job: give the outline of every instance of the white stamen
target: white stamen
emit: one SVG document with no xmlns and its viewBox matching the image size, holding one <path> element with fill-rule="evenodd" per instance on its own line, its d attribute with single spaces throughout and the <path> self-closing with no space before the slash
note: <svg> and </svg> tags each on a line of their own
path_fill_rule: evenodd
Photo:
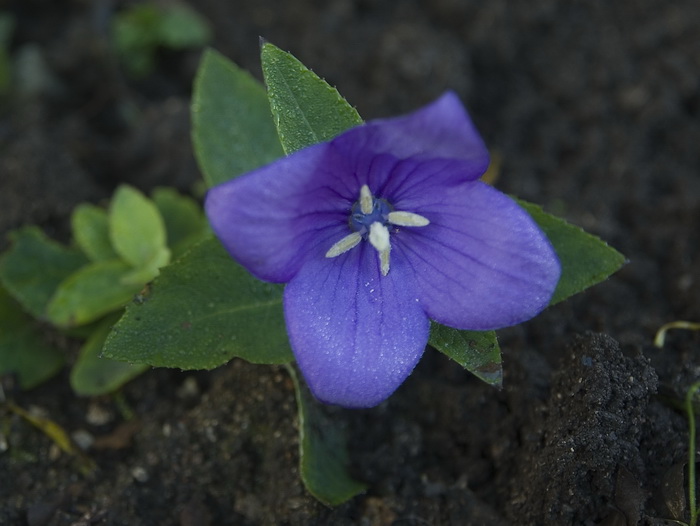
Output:
<svg viewBox="0 0 700 526">
<path fill-rule="evenodd" d="M 360 208 L 362 213 L 366 215 L 371 213 L 373 209 L 373 198 L 370 190 L 367 185 L 363 185 L 360 190 Z"/>
<path fill-rule="evenodd" d="M 388 274 L 390 265 L 390 252 L 391 248 L 389 232 L 386 226 L 378 222 L 374 222 L 370 227 L 369 240 L 373 247 L 379 252 L 380 264 L 382 275 L 386 276 Z"/>
<path fill-rule="evenodd" d="M 336 243 L 329 249 L 325 255 L 326 258 L 333 258 L 338 256 L 350 250 L 359 244 L 363 237 L 357 232 L 353 232 L 346 236 Z"/>
<path fill-rule="evenodd" d="M 393 211 L 388 214 L 387 219 L 389 223 L 399 226 L 416 227 L 428 226 L 431 222 L 423 216 L 411 212 L 399 211 Z"/>
</svg>

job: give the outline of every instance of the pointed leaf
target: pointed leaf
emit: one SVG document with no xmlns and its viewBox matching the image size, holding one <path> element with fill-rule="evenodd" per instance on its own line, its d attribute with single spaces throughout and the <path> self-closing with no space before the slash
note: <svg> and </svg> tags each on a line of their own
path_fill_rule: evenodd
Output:
<svg viewBox="0 0 700 526">
<path fill-rule="evenodd" d="M 345 433 L 333 420 L 323 413 L 320 403 L 315 400 L 293 366 L 289 365 L 286 368 L 294 383 L 298 407 L 299 427 L 300 473 L 307 490 L 321 502 L 329 506 L 337 506 L 367 489 L 367 485 L 356 481 L 348 475 L 349 458 Z"/>
<path fill-rule="evenodd" d="M 158 209 L 153 202 L 136 189 L 126 185 L 121 185 L 115 193 L 110 204 L 109 215 L 109 227 L 112 244 L 121 258 L 135 268 L 152 267 L 157 261 L 163 260 L 163 251 L 167 250 L 165 225 Z"/>
<path fill-rule="evenodd" d="M 562 268 L 562 273 L 550 304 L 555 304 L 604 280 L 623 266 L 626 262 L 626 258 L 599 238 L 587 233 L 580 228 L 545 212 L 537 205 L 520 200 L 516 201 L 530 214 L 547 236 L 559 257 Z"/>
<path fill-rule="evenodd" d="M 173 189 L 162 187 L 154 190 L 152 197 L 163 218 L 167 234 L 167 242 L 173 254 L 173 258 L 178 257 L 190 247 L 211 235 L 208 223 L 200 206 L 191 198 L 181 195 Z"/>
<path fill-rule="evenodd" d="M 27 227 L 9 234 L 13 244 L 0 260 L 0 279 L 7 290 L 25 309 L 35 317 L 41 319 L 45 317 L 47 304 L 60 283 L 79 268 L 87 263 L 86 257 L 76 250 L 70 249 L 51 240 L 38 227 Z"/>
<path fill-rule="evenodd" d="M 192 112 L 194 149 L 198 163 L 208 186 L 212 186 L 269 163 L 283 155 L 263 85 L 216 51 L 205 50 L 195 79 Z"/>
<path fill-rule="evenodd" d="M 93 261 L 100 261 L 114 259 L 118 257 L 111 244 L 109 230 L 107 211 L 100 207 L 88 203 L 84 203 L 77 206 L 73 212 L 71 219 L 72 231 L 74 239 L 83 252 Z"/>
<path fill-rule="evenodd" d="M 503 375 L 501 354 L 495 331 L 470 331 L 453 329 L 433 322 L 431 328 L 429 344 L 490 385 L 501 388 Z"/>
<path fill-rule="evenodd" d="M 103 320 L 95 327 L 93 332 L 80 350 L 79 357 L 71 370 L 70 379 L 71 385 L 76 394 L 83 396 L 98 396 L 114 391 L 149 368 L 147 365 L 134 365 L 100 356 L 107 337 L 113 326 L 121 316 L 121 312 Z"/>
<path fill-rule="evenodd" d="M 354 108 L 331 86 L 303 65 L 299 60 L 268 42 L 262 44 L 261 55 L 263 71 L 268 90 L 269 101 L 282 145 L 287 154 L 316 143 L 328 140 L 352 127 L 362 124 L 362 119 Z"/>
<path fill-rule="evenodd" d="M 141 290 L 144 284 L 123 284 L 123 278 L 133 270 L 130 266 L 119 260 L 111 260 L 92 263 L 81 268 L 60 284 L 48 306 L 48 315 L 51 322 L 58 326 L 67 327 L 85 324 L 95 320 L 110 312 L 119 309 L 132 299 L 135 294 Z"/>
<path fill-rule="evenodd" d="M 16 374 L 23 389 L 30 389 L 50 378 L 60 370 L 64 362 L 63 354 L 58 350 L 50 346 L 43 340 L 34 320 L 22 311 L 19 305 L 10 296 L 4 288 L 0 287 L 0 375 L 7 374 Z"/>
<path fill-rule="evenodd" d="M 227 362 L 234 357 L 240 357 L 254 363 L 286 363 L 293 359 L 287 338 L 282 308 L 282 287 L 257 280 L 233 260 L 216 239 L 210 239 L 196 246 L 178 260 L 162 270 L 160 275 L 138 301 L 128 306 L 126 314 L 115 326 L 106 343 L 103 355 L 128 362 L 186 369 L 211 369 Z"/>
</svg>

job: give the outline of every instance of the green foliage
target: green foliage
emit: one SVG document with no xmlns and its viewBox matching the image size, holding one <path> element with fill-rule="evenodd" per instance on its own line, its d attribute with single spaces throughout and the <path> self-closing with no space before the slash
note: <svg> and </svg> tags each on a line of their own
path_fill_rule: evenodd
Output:
<svg viewBox="0 0 700 526">
<path fill-rule="evenodd" d="M 72 376 L 74 387 L 82 394 L 98 394 L 112 390 L 143 370 L 144 366 L 132 366 L 99 357 L 102 342 L 127 303 L 145 287 L 169 261 L 171 249 L 180 254 L 210 235 L 202 212 L 194 201 L 169 189 L 156 189 L 153 201 L 131 187 L 123 186 L 117 190 L 108 210 L 89 204 L 78 205 L 71 217 L 73 236 L 77 248 L 66 247 L 49 239 L 37 227 L 27 227 L 11 234 L 12 246 L 0 260 L 0 279 L 11 296 L 33 317 L 51 322 L 56 327 L 70 330 L 69 335 L 87 340 Z M 62 362 L 60 353 L 48 347 L 38 336 L 33 323 L 16 304 L 10 309 L 7 300 L 0 309 L 0 328 L 5 327 L 8 333 L 0 334 L 0 371 L 16 372 L 25 386 L 32 386 L 56 372 Z M 9 333 L 9 328 L 17 326 L 17 330 Z M 15 347 L 23 352 L 17 354 Z"/>
<path fill-rule="evenodd" d="M 173 257 L 178 257 L 191 247 L 211 235 L 208 223 L 199 205 L 192 199 L 181 195 L 171 188 L 161 187 L 154 190 L 152 194 L 152 198 L 163 220 L 165 228 L 168 245 L 171 249 Z"/>
<path fill-rule="evenodd" d="M 71 225 L 75 241 L 78 246 L 89 259 L 93 261 L 102 261 L 118 258 L 117 254 L 112 246 L 109 233 L 109 222 L 106 210 L 100 207 L 88 203 L 84 203 L 79 205 L 75 208 L 71 217 Z"/>
<path fill-rule="evenodd" d="M 13 300 L 6 290 L 0 287 L 0 375 L 9 374 L 17 374 L 20 386 L 24 389 L 30 389 L 48 379 L 60 370 L 64 361 L 62 353 L 46 343 L 37 330 L 37 323 L 29 316 L 23 312 L 18 303 Z"/>
<path fill-rule="evenodd" d="M 238 356 L 254 363 L 287 363 L 293 359 L 287 338 L 282 309 L 282 287 L 259 281 L 233 261 L 217 240 L 211 239 L 198 245 L 173 264 L 165 268 L 147 291 L 128 307 L 126 313 L 116 325 L 105 345 L 104 355 L 115 359 L 158 366 L 188 369 L 210 369 L 221 365 Z"/>
<path fill-rule="evenodd" d="M 121 279 L 130 274 L 131 270 L 128 264 L 117 259 L 106 261 L 94 262 L 82 267 L 59 284 L 48 306 L 47 312 L 49 320 L 58 327 L 70 327 L 83 325 L 92 322 L 109 313 L 120 309 L 142 288 L 144 284 L 124 284 Z"/>
<path fill-rule="evenodd" d="M 61 245 L 47 238 L 38 227 L 26 227 L 10 234 L 10 238 L 13 243 L 9 251 L 5 253 L 0 261 L 0 280 L 11 295 L 33 316 L 38 319 L 45 319 L 47 306 L 59 284 L 88 262 L 85 256 L 76 250 Z"/>
<path fill-rule="evenodd" d="M 328 140 L 354 126 L 363 122 L 356 110 L 332 87 L 301 63 L 298 59 L 265 41 L 262 46 L 261 55 L 263 72 L 268 89 L 268 97 L 281 143 L 287 154 L 310 145 Z"/>
<path fill-rule="evenodd" d="M 317 401 L 313 397 L 306 386 L 300 381 L 297 370 L 289 364 L 286 368 L 294 383 L 298 407 L 299 428 L 300 474 L 305 485 L 311 494 L 327 506 L 336 506 L 366 490 L 367 486 L 354 480 L 348 475 L 349 457 L 347 450 L 347 441 L 344 431 L 325 414 Z"/>
<path fill-rule="evenodd" d="M 501 354 L 495 331 L 468 331 L 454 329 L 432 322 L 429 343 L 433 347 L 458 363 L 463 367 L 488 384 L 497 387 L 501 387 L 503 378 Z"/>
<path fill-rule="evenodd" d="M 249 74 L 215 51 L 205 50 L 195 79 L 192 105 L 193 139 L 194 149 L 198 163 L 208 186 L 213 186 L 276 160 L 284 154 L 271 117 L 270 108 L 264 87 Z"/>
<path fill-rule="evenodd" d="M 165 222 L 156 204 L 134 188 L 122 184 L 117 190 L 110 204 L 108 213 L 102 209 L 91 205 L 79 205 L 72 217 L 73 234 L 77 243 L 92 261 L 61 281 L 54 293 L 47 310 L 49 320 L 55 325 L 61 327 L 72 327 L 90 323 L 111 312 L 121 309 L 143 286 L 157 275 L 160 268 L 168 263 L 170 259 Z M 170 196 L 171 205 L 182 204 L 177 193 Z"/>
<path fill-rule="evenodd" d="M 136 5 L 118 13 L 113 20 L 112 29 L 113 42 L 117 53 L 131 76 L 138 78 L 149 74 L 154 68 L 156 51 L 160 47 L 176 50 L 201 47 L 205 46 L 212 38 L 212 32 L 209 23 L 200 15 L 190 8 L 182 4 L 173 4 L 160 6 L 150 2 Z"/>
<path fill-rule="evenodd" d="M 136 268 L 151 268 L 155 263 L 166 264 L 169 258 L 169 251 L 166 245 L 166 232 L 164 222 L 156 205 L 137 190 L 123 184 L 117 190 L 112 199 L 109 210 L 109 232 L 112 245 L 121 259 Z"/>
</svg>

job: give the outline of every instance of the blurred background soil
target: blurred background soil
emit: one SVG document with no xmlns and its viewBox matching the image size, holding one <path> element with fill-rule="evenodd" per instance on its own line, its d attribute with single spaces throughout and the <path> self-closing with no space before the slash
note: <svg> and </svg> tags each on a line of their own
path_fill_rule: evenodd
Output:
<svg viewBox="0 0 700 526">
<path fill-rule="evenodd" d="M 622 0 L 614 2 L 411 0 L 296 0 L 191 0 L 188 4 L 212 23 L 214 47 L 259 77 L 258 39 L 260 35 L 296 56 L 338 88 L 366 119 L 408 112 L 451 88 L 465 101 L 488 146 L 502 160 L 498 188 L 535 202 L 606 240 L 629 258 L 629 264 L 612 278 L 519 327 L 498 331 L 504 355 L 504 389 L 491 389 L 436 352 L 428 352 L 412 376 L 389 401 L 370 411 L 332 410 L 333 416 L 349 432 L 353 476 L 370 484 L 367 492 L 332 510 L 308 495 L 299 479 L 297 422 L 292 383 L 283 369 L 251 365 L 238 360 L 209 373 L 154 370 L 125 386 L 122 397 L 136 418 L 126 423 L 116 398 L 81 399 L 71 392 L 66 373 L 33 391 L 7 393 L 20 406 L 44 413 L 70 432 L 88 433 L 98 440 L 87 453 L 98 469 L 84 476 L 75 460 L 23 421 L 2 414 L 4 445 L 0 450 L 0 525 L 427 525 L 659 525 L 684 514 L 683 468 L 687 445 L 687 421 L 673 405 L 700 376 L 700 335 L 672 332 L 663 352 L 651 346 L 654 333 L 666 321 L 700 318 L 700 4 L 695 0 Z M 51 236 L 68 241 L 70 211 L 78 202 L 105 200 L 122 181 L 146 190 L 165 184 L 190 192 L 200 177 L 189 143 L 189 99 L 200 50 L 158 52 L 153 72 L 138 80 L 128 77 L 109 46 L 111 17 L 137 2 L 17 0 L 0 2 L 0 12 L 12 13 L 17 23 L 8 50 L 16 65 L 13 93 L 6 95 L 0 109 L 0 248 L 7 248 L 7 232 L 24 224 L 37 223 Z"/>
</svg>

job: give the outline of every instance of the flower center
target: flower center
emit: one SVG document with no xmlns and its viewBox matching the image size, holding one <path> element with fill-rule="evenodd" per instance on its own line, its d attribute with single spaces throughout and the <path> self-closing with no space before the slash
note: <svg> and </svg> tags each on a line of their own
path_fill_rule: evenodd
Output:
<svg viewBox="0 0 700 526">
<path fill-rule="evenodd" d="M 385 199 L 375 199 L 372 195 L 367 185 L 363 185 L 360 192 L 360 198 L 352 207 L 349 222 L 350 227 L 362 235 L 368 234 L 367 233 L 374 222 L 384 225 L 387 223 L 388 214 L 394 209 Z"/>
<path fill-rule="evenodd" d="M 394 211 L 392 206 L 386 200 L 373 197 L 368 186 L 362 185 L 358 201 L 353 204 L 349 221 L 349 226 L 354 231 L 334 244 L 326 253 L 326 258 L 334 258 L 350 250 L 359 244 L 363 239 L 368 240 L 378 253 L 382 275 L 387 275 L 390 267 L 390 254 L 391 248 L 389 227 L 394 226 L 420 227 L 426 226 L 430 223 L 428 219 L 418 214 L 401 211 Z"/>
</svg>

